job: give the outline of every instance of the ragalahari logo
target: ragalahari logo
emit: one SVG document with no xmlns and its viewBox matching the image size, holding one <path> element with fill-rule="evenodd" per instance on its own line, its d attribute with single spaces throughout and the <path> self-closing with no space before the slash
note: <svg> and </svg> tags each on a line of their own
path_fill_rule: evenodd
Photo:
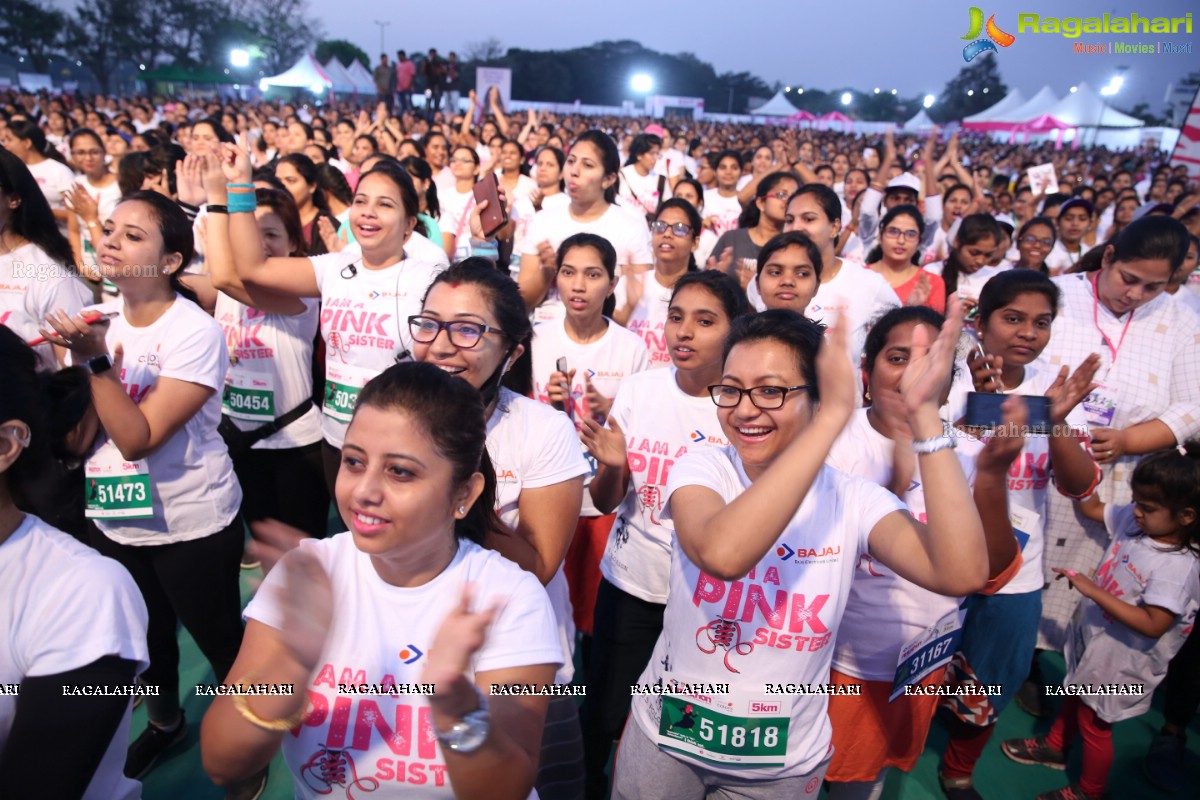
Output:
<svg viewBox="0 0 1200 800">
<path fill-rule="evenodd" d="M 1015 40 L 1014 36 L 1002 30 L 996 25 L 994 14 L 987 18 L 986 27 L 984 23 L 984 14 L 982 10 L 972 6 L 969 10 L 970 18 L 970 26 L 968 32 L 960 39 L 967 40 L 976 40 L 971 42 L 964 47 L 963 54 L 964 60 L 969 62 L 979 55 L 987 51 L 998 52 L 996 45 L 1003 47 L 1009 47 Z M 989 39 L 977 39 L 985 29 Z"/>
</svg>

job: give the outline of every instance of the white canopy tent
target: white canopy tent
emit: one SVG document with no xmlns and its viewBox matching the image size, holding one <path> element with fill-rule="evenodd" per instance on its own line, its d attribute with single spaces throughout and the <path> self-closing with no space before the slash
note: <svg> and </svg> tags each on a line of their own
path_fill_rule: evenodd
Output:
<svg viewBox="0 0 1200 800">
<path fill-rule="evenodd" d="M 1130 128 L 1144 126 L 1143 121 L 1112 108 L 1086 83 L 1080 83 L 1075 92 L 1067 94 L 1056 104 L 1043 112 L 1066 124 L 1078 127 Z"/>
<path fill-rule="evenodd" d="M 783 90 L 779 90 L 774 96 L 761 106 L 750 110 L 749 113 L 755 116 L 789 116 L 796 113 L 797 109 L 787 99 Z"/>
<path fill-rule="evenodd" d="M 346 70 L 360 94 L 365 94 L 372 95 L 376 94 L 376 89 L 372 75 L 357 59 L 349 64 Z"/>
<path fill-rule="evenodd" d="M 968 116 L 963 119 L 964 124 L 985 122 L 1005 119 L 1006 114 L 1024 105 L 1027 101 L 1019 89 L 1013 89 L 999 101 L 983 111 L 973 115 Z"/>
<path fill-rule="evenodd" d="M 917 114 L 903 124 L 903 130 L 910 132 L 927 132 L 933 129 L 936 123 L 929 117 L 923 107 Z"/>
<path fill-rule="evenodd" d="M 339 60 L 334 56 L 324 65 L 324 69 L 327 75 L 333 82 L 333 92 L 338 93 L 350 94 L 358 91 L 353 80 Z"/>
<path fill-rule="evenodd" d="M 321 95 L 333 88 L 333 82 L 323 68 L 311 53 L 306 53 L 290 68 L 284 72 L 277 75 L 261 79 L 259 83 L 261 89 L 265 91 L 271 87 L 288 88 L 304 88 Z"/>
<path fill-rule="evenodd" d="M 1049 110 L 1058 103 L 1059 99 L 1050 86 L 1046 85 L 1029 100 L 1021 106 L 1010 110 L 1003 114 L 994 117 L 988 122 L 1009 123 L 1018 123 L 1027 121 L 1049 112 Z"/>
</svg>

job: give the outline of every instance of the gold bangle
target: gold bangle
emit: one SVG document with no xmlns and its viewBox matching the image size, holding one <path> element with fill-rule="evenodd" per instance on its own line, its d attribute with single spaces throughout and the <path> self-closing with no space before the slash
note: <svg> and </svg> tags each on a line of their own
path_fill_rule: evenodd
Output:
<svg viewBox="0 0 1200 800">
<path fill-rule="evenodd" d="M 306 715 L 307 703 L 298 711 L 289 717 L 272 720 L 263 719 L 250 709 L 246 695 L 236 694 L 232 696 L 233 705 L 244 719 L 259 728 L 274 732 L 282 732 L 291 730 L 302 723 Z M 241 683 L 251 683 L 250 678 L 245 678 Z"/>
</svg>

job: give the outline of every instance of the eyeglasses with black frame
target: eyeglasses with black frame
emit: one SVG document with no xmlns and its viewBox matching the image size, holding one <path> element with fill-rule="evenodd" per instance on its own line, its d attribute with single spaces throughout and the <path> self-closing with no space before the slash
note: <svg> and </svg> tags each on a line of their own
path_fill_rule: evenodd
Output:
<svg viewBox="0 0 1200 800">
<path fill-rule="evenodd" d="M 762 410 L 773 410 L 782 407 L 789 393 L 797 391 L 807 391 L 810 386 L 806 384 L 788 387 L 772 386 L 759 386 L 746 389 L 726 384 L 708 385 L 708 393 L 716 406 L 726 408 L 733 408 L 740 404 L 743 395 L 749 394 L 752 405 Z"/>
<path fill-rule="evenodd" d="M 659 234 L 665 233 L 669 228 L 675 236 L 682 237 L 690 235 L 692 231 L 691 227 L 684 223 L 668 223 L 657 220 L 650 224 L 650 229 L 652 233 Z"/>
<path fill-rule="evenodd" d="M 415 342 L 426 344 L 434 342 L 442 330 L 446 330 L 451 344 L 460 349 L 471 349 L 479 344 L 486 332 L 506 335 L 504 331 L 481 323 L 459 320 L 446 322 L 434 318 L 418 315 L 408 317 L 411 336 Z"/>
</svg>

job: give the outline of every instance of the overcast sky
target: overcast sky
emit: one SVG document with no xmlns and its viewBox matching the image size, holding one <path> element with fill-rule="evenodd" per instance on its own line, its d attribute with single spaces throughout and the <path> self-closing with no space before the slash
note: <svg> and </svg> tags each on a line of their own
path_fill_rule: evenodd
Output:
<svg viewBox="0 0 1200 800">
<path fill-rule="evenodd" d="M 506 47 L 566 49 L 608 39 L 633 39 L 652 49 L 670 53 L 689 51 L 723 71 L 750 71 L 771 82 L 820 88 L 897 89 L 904 95 L 935 93 L 965 65 L 962 54 L 972 0 L 759 0 L 750 3 L 725 0 L 435 0 L 381 2 L 377 0 L 308 0 L 312 15 L 321 19 L 327 37 L 349 39 L 378 59 L 381 29 L 373 21 L 391 21 L 384 31 L 386 50 L 461 50 L 492 35 Z M 1017 11 L 1057 17 L 1113 15 L 1181 16 L 1200 7 L 1183 0 L 973 0 L 988 15 L 996 13 L 999 26 L 1017 39 L 997 55 L 1003 80 L 1029 97 L 1048 82 L 1060 96 L 1082 80 L 1100 88 L 1122 65 L 1129 66 L 1117 105 L 1128 107 L 1144 100 L 1160 113 L 1168 84 L 1200 66 L 1200 13 L 1194 13 L 1193 34 L 1085 35 L 1073 41 L 1056 34 L 1017 34 Z M 1192 54 L 1123 56 L 1074 54 L 1072 42 L 1155 42 L 1194 43 Z M 76 0 L 55 0 L 56 5 L 69 8 Z"/>
</svg>

